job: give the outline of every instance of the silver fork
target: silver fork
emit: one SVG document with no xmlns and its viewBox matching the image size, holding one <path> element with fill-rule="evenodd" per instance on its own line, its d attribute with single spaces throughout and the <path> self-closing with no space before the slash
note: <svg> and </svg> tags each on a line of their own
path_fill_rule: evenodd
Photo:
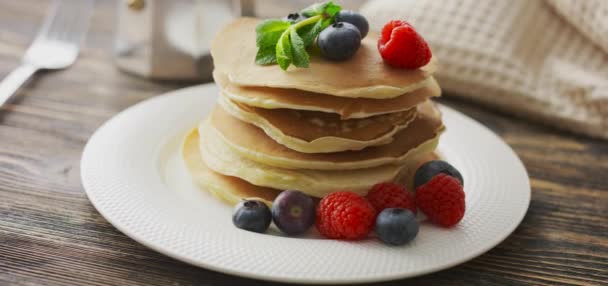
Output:
<svg viewBox="0 0 608 286">
<path fill-rule="evenodd" d="M 84 40 L 88 29 L 89 19 L 92 12 L 93 0 L 56 0 L 53 4 L 51 9 L 43 25 L 34 41 L 28 49 L 23 57 L 21 65 L 10 73 L 5 78 L 0 84 L 0 108 L 13 96 L 20 86 L 24 84 L 36 71 L 43 69 L 62 69 L 67 67 L 74 63 L 77 57 L 81 44 Z"/>
</svg>

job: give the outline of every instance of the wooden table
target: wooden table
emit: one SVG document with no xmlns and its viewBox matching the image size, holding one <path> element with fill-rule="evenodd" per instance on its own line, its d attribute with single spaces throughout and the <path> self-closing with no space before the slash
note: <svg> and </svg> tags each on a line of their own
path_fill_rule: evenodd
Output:
<svg viewBox="0 0 608 286">
<path fill-rule="evenodd" d="M 19 99 L 0 110 L 0 285 L 265 285 L 269 283 L 229 276 L 191 266 L 164 256 L 146 248 L 122 234 L 101 217 L 85 196 L 79 177 L 79 160 L 84 144 L 97 127 L 118 112 L 138 102 L 188 84 L 171 82 L 154 82 L 126 75 L 116 70 L 111 61 L 111 49 L 114 5 L 107 1 L 97 1 L 97 7 L 88 41 L 78 62 L 68 70 L 42 74 L 20 91 Z M 531 205 L 526 217 L 514 233 L 496 248 L 469 262 L 441 272 L 409 280 L 389 282 L 381 285 L 505 285 L 598 285 L 608 283 L 608 146 L 606 142 L 576 136 L 466 102 L 445 98 L 443 102 L 475 118 L 499 134 L 521 157 L 530 175 L 533 188 Z M 0 78 L 19 64 L 21 55 L 34 36 L 48 5 L 47 1 L 26 0 L 17 1 L 1 0 L 0 12 Z"/>
</svg>

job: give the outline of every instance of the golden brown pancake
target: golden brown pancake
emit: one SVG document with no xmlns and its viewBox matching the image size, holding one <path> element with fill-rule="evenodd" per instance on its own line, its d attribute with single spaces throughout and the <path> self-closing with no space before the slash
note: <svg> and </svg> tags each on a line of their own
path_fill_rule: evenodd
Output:
<svg viewBox="0 0 608 286">
<path fill-rule="evenodd" d="M 195 183 L 200 187 L 208 191 L 218 198 L 234 206 L 243 199 L 250 198 L 256 198 L 261 200 L 270 206 L 276 197 L 281 191 L 275 189 L 253 185 L 239 178 L 223 175 L 215 172 L 208 168 L 203 161 L 199 146 L 199 134 L 197 129 L 193 129 L 185 138 L 182 149 L 182 153 L 184 161 Z"/>
<path fill-rule="evenodd" d="M 256 114 L 264 118 L 271 124 L 279 129 L 286 135 L 309 141 L 324 137 L 337 137 L 361 141 L 366 141 L 375 139 L 387 133 L 401 125 L 405 125 L 414 119 L 416 114 L 415 108 L 405 111 L 375 116 L 367 118 L 357 119 L 341 120 L 337 114 L 328 113 L 313 111 L 304 111 L 288 109 L 263 109 L 239 104 L 238 106 L 247 112 Z"/>
<path fill-rule="evenodd" d="M 436 97 L 441 95 L 441 90 L 434 78 L 429 85 L 394 98 L 386 99 L 356 98 L 349 98 L 333 96 L 294 89 L 243 86 L 239 86 L 232 83 L 227 79 L 226 75 L 216 70 L 213 74 L 215 81 L 220 87 L 223 95 L 236 102 L 247 105 L 268 109 L 280 109 L 280 108 L 327 112 L 340 114 L 341 119 L 362 118 L 383 114 L 408 110 L 423 102 L 431 97 Z"/>
<path fill-rule="evenodd" d="M 383 99 L 396 97 L 430 84 L 432 80 L 431 76 L 437 67 L 434 59 L 426 66 L 419 69 L 410 70 L 394 68 L 384 63 L 377 49 L 377 39 L 370 35 L 363 40 L 360 48 L 351 59 L 341 62 L 329 61 L 317 55 L 311 55 L 311 61 L 308 68 L 299 68 L 291 67 L 286 71 L 280 69 L 278 65 L 259 65 L 255 63 L 255 56 L 257 52 L 255 27 L 261 21 L 254 18 L 238 18 L 218 33 L 212 44 L 211 51 L 214 61 L 215 68 L 226 75 L 231 83 L 241 86 L 256 86 L 280 88 L 290 88 L 337 96 L 355 98 L 368 98 Z"/>
<path fill-rule="evenodd" d="M 314 111 L 305 111 L 289 109 L 264 109 L 236 103 L 225 97 L 220 97 L 219 102 L 223 109 L 235 117 L 260 128 L 276 142 L 296 151 L 307 153 L 326 153 L 353 150 L 360 150 L 367 147 L 390 143 L 395 134 L 406 127 L 415 118 L 416 112 L 415 108 L 405 111 L 374 116 L 368 118 L 341 120 L 337 114 Z"/>
<path fill-rule="evenodd" d="M 202 189 L 209 192 L 219 199 L 231 205 L 235 205 L 243 199 L 254 198 L 261 200 L 270 206 L 276 197 L 281 191 L 276 189 L 254 185 L 242 179 L 217 173 L 207 167 L 202 159 L 199 147 L 199 135 L 198 130 L 194 129 L 185 138 L 182 149 L 182 153 L 185 164 L 191 175 L 195 183 Z M 400 177 L 398 182 L 405 185 L 408 190 L 412 189 L 413 185 L 413 177 L 417 167 L 430 160 L 438 159 L 437 155 L 432 153 L 417 157 L 411 164 L 413 168 L 406 168 Z"/>
<path fill-rule="evenodd" d="M 408 153 L 408 158 L 401 164 L 386 164 L 370 168 L 343 170 L 293 169 L 276 167 L 257 162 L 240 155 L 224 141 L 219 133 L 211 125 L 208 120 L 199 125 L 200 140 L 199 145 L 203 160 L 210 169 L 223 175 L 237 177 L 256 185 L 282 190 L 291 189 L 298 190 L 315 197 L 322 197 L 329 193 L 339 190 L 349 190 L 361 194 L 366 194 L 369 189 L 378 182 L 385 182 L 399 180 L 402 173 L 416 162 L 417 157 L 433 151 L 434 147 L 426 148 L 421 145 Z"/>
<path fill-rule="evenodd" d="M 369 147 L 358 151 L 349 151 L 333 153 L 303 153 L 292 150 L 276 142 L 257 127 L 235 118 L 220 107 L 216 107 L 210 117 L 210 123 L 224 142 L 242 156 L 257 162 L 282 168 L 295 169 L 337 170 L 366 168 L 388 164 L 398 164 L 412 157 L 407 155 L 409 151 L 427 143 L 433 145 L 426 148 L 430 152 L 434 150 L 439 134 L 444 130 L 439 112 L 431 101 L 427 102 L 418 106 L 418 115 L 406 128 L 396 134 L 391 143 L 385 145 Z"/>
</svg>

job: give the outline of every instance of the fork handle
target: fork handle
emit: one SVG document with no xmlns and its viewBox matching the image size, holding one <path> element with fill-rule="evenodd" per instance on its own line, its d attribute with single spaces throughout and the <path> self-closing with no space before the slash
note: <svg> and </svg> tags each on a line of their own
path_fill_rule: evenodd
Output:
<svg viewBox="0 0 608 286">
<path fill-rule="evenodd" d="M 0 108 L 12 97 L 22 84 L 24 84 L 30 77 L 33 74 L 39 69 L 29 64 L 23 64 L 17 68 L 7 75 L 0 83 Z"/>
</svg>

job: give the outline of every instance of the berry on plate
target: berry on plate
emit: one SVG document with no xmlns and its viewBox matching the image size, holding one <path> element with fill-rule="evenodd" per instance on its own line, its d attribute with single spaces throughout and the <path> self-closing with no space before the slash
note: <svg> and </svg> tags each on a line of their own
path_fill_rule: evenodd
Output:
<svg viewBox="0 0 608 286">
<path fill-rule="evenodd" d="M 443 173 L 456 178 L 460 181 L 460 184 L 464 186 L 464 181 L 462 176 L 457 169 L 447 162 L 439 160 L 432 160 L 421 165 L 417 170 L 414 176 L 414 184 L 415 188 L 425 184 L 439 173 Z"/>
<path fill-rule="evenodd" d="M 402 245 L 412 240 L 417 236 L 419 229 L 419 224 L 414 213 L 407 209 L 401 208 L 388 208 L 384 210 L 377 216 L 375 230 L 379 238 L 384 242 L 391 245 Z"/>
<path fill-rule="evenodd" d="M 357 240 L 365 238 L 373 228 L 376 214 L 375 210 L 371 204 L 364 198 L 352 192 L 344 191 L 329 194 L 322 199 L 319 204 L 317 210 L 316 226 L 320 234 L 328 238 L 336 239 Z"/>
<path fill-rule="evenodd" d="M 323 30 L 319 35 L 317 39 L 317 44 L 323 57 L 331 60 L 340 61 L 351 58 L 359 48 L 361 43 L 361 34 L 357 27 L 349 23 L 343 22 L 338 22 Z"/>
<path fill-rule="evenodd" d="M 362 40 L 368 33 L 369 29 L 369 25 L 367 19 L 361 14 L 354 11 L 348 10 L 341 10 L 336 16 L 336 22 L 346 22 L 352 24 L 357 27 L 360 32 Z"/>
<path fill-rule="evenodd" d="M 443 173 L 439 173 L 424 185 L 419 186 L 416 190 L 416 203 L 418 207 L 427 217 L 430 221 L 441 226 L 450 227 L 458 223 L 463 218 L 465 211 L 465 194 L 462 186 L 457 178 L 447 175 Z"/>
<path fill-rule="evenodd" d="M 388 208 L 402 208 L 409 209 L 412 213 L 416 214 L 417 210 L 413 195 L 404 188 L 406 187 L 393 183 L 388 182 L 384 183 L 380 183 L 373 186 L 366 196 L 367 199 L 378 212 Z"/>
<path fill-rule="evenodd" d="M 280 193 L 275 199 L 272 206 L 272 218 L 276 226 L 284 233 L 290 235 L 295 235 L 300 234 L 308 230 L 315 223 L 315 203 L 311 197 L 299 191 L 286 190 Z"/>
<path fill-rule="evenodd" d="M 383 28 L 378 43 L 378 49 L 385 62 L 392 66 L 400 68 L 415 69 L 425 66 L 430 60 L 432 56 L 430 48 L 426 42 L 415 30 L 410 24 L 405 21 L 397 20 L 391 20 Z"/>
<path fill-rule="evenodd" d="M 261 233 L 265 232 L 268 228 L 271 222 L 271 212 L 267 205 L 261 201 L 257 200 L 244 200 L 235 206 L 232 217 L 233 223 L 238 228 L 250 231 Z"/>
</svg>

